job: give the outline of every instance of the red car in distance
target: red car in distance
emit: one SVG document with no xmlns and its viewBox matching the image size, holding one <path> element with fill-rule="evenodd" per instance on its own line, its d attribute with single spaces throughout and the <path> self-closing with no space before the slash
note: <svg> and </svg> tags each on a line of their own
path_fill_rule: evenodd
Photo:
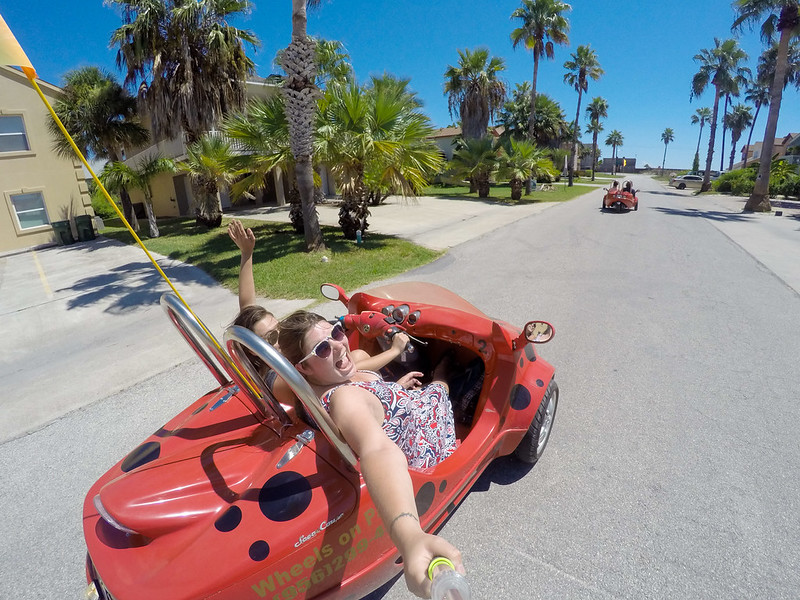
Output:
<svg viewBox="0 0 800 600">
<path fill-rule="evenodd" d="M 603 188 L 606 192 L 602 199 L 601 210 L 610 209 L 620 212 L 629 210 L 638 211 L 638 199 L 636 195 L 637 190 L 633 189 L 631 181 L 625 181 L 621 189 L 613 189 Z"/>
</svg>

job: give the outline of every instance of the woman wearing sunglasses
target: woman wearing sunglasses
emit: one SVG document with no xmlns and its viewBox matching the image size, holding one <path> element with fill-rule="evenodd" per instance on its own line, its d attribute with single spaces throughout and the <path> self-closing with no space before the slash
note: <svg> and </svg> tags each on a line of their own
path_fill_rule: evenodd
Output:
<svg viewBox="0 0 800 600">
<path fill-rule="evenodd" d="M 432 383 L 420 387 L 421 372 L 411 372 L 396 382 L 386 382 L 376 373 L 358 369 L 341 324 L 332 325 L 319 315 L 299 310 L 280 322 L 279 342 L 281 351 L 306 379 L 318 395 L 347 442 L 359 457 L 363 476 L 371 495 L 393 541 L 403 557 L 406 583 L 411 592 L 421 597 L 430 597 L 430 583 L 426 576 L 427 568 L 434 556 L 446 556 L 463 572 L 459 551 L 442 538 L 426 533 L 421 529 L 408 467 L 431 467 L 452 454 L 456 445 L 454 420 L 446 379 L 447 365 L 441 364 L 434 370 Z"/>
<path fill-rule="evenodd" d="M 278 321 L 274 315 L 256 302 L 256 293 L 253 272 L 252 259 L 256 240 L 252 229 L 244 227 L 239 220 L 233 219 L 228 227 L 228 235 L 241 251 L 238 296 L 240 310 L 232 324 L 247 328 L 272 345 L 278 347 Z M 354 358 L 360 369 L 379 370 L 402 354 L 409 341 L 407 334 L 401 333 L 394 337 L 391 347 L 382 353 L 372 357 L 362 350 L 354 351 Z M 275 385 L 275 373 L 254 354 L 248 352 L 249 358 L 270 388 L 281 396 L 280 400 L 285 403 L 289 402 L 294 398 L 287 385 Z"/>
</svg>

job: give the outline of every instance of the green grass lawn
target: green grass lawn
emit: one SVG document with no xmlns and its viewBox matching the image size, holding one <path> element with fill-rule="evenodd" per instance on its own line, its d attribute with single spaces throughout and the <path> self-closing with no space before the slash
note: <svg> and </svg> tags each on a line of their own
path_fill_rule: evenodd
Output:
<svg viewBox="0 0 800 600">
<path fill-rule="evenodd" d="M 343 238 L 338 228 L 322 227 L 327 251 L 320 253 L 306 253 L 303 235 L 296 235 L 290 225 L 242 219 L 244 226 L 252 228 L 257 240 L 254 256 L 254 277 L 258 295 L 265 297 L 290 299 L 319 298 L 319 285 L 325 282 L 337 283 L 348 291 L 398 274 L 430 262 L 442 254 L 394 237 L 373 233 L 365 236 L 362 246 Z M 200 267 L 227 288 L 237 292 L 240 257 L 238 249 L 227 234 L 227 219 L 218 229 L 208 230 L 195 224 L 194 219 L 176 219 L 159 220 L 160 237 L 151 239 L 147 235 L 147 221 L 143 221 L 139 235 L 148 250 Z M 109 219 L 101 235 L 128 243 L 136 243 L 118 219 Z M 323 263 L 323 256 L 329 259 Z"/>
<path fill-rule="evenodd" d="M 539 202 L 557 202 L 569 200 L 586 193 L 591 190 L 584 186 L 567 187 L 566 180 L 552 184 L 552 191 L 535 190 L 529 195 L 523 195 L 521 199 L 517 201 L 511 200 L 511 190 L 509 185 L 492 185 L 488 198 L 478 198 L 477 192 L 470 194 L 468 186 L 452 186 L 448 187 L 436 186 L 431 186 L 423 189 L 420 195 L 450 198 L 469 199 L 484 201 L 493 201 L 511 205 L 528 204 Z M 586 179 L 579 179 L 575 183 L 592 183 Z"/>
</svg>

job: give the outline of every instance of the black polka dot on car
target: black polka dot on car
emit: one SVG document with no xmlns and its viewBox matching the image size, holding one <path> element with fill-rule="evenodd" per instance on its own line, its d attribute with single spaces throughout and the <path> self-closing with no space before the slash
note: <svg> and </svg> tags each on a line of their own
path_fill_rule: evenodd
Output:
<svg viewBox="0 0 800 600">
<path fill-rule="evenodd" d="M 439 488 L 439 493 L 443 493 L 446 490 L 447 486 L 447 482 L 446 480 L 442 480 L 440 483 Z"/>
<path fill-rule="evenodd" d="M 515 384 L 511 391 L 510 398 L 510 405 L 513 410 L 523 410 L 529 406 L 531 401 L 531 392 L 522 384 Z"/>
<path fill-rule="evenodd" d="M 157 459 L 160 455 L 161 443 L 152 440 L 141 445 L 131 452 L 123 461 L 121 465 L 121 470 L 126 473 L 152 461 Z"/>
<path fill-rule="evenodd" d="M 524 351 L 525 355 L 530 362 L 535 362 L 536 360 L 536 356 L 535 351 L 532 344 L 529 344 L 525 346 L 525 350 Z"/>
<path fill-rule="evenodd" d="M 536 381 L 536 385 L 539 387 L 544 387 L 544 381 L 540 379 L 537 379 Z"/>
<path fill-rule="evenodd" d="M 291 520 L 302 514 L 310 505 L 312 497 L 312 488 L 305 476 L 293 471 L 286 471 L 271 477 L 260 490 L 258 501 L 261 512 L 271 521 L 283 522 Z"/>
<path fill-rule="evenodd" d="M 435 494 L 435 485 L 431 482 L 427 482 L 421 486 L 416 495 L 415 500 L 418 513 L 421 518 L 429 509 L 433 502 Z"/>
<path fill-rule="evenodd" d="M 269 556 L 270 550 L 269 544 L 266 541 L 260 540 L 255 542 L 250 546 L 249 550 L 249 554 L 250 558 L 254 561 L 263 561 Z"/>
<path fill-rule="evenodd" d="M 222 514 L 215 522 L 216 529 L 221 532 L 229 532 L 234 530 L 241 523 L 242 517 L 242 510 L 237 506 L 232 506 Z"/>
</svg>

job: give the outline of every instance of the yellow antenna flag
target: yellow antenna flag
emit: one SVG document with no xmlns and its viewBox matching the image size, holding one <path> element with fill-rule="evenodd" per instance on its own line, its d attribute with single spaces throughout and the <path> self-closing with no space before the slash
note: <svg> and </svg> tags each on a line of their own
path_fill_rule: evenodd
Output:
<svg viewBox="0 0 800 600">
<path fill-rule="evenodd" d="M 32 64 L 29 60 L 13 34 L 0 14 L 0 64 L 11 66 L 19 66 L 30 77 L 36 78 L 37 76 Z"/>
</svg>

